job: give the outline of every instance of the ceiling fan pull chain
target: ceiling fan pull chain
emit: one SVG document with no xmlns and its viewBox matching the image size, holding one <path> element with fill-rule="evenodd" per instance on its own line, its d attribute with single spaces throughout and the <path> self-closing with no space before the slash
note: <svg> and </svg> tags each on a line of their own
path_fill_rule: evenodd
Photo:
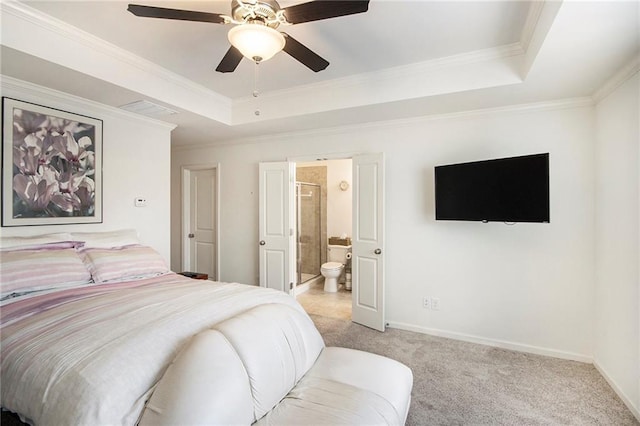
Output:
<svg viewBox="0 0 640 426">
<path fill-rule="evenodd" d="M 255 62 L 254 73 L 254 89 L 252 94 L 255 99 L 256 97 L 256 105 L 254 113 L 256 116 L 260 116 L 260 112 L 257 97 L 258 99 L 259 93 L 258 88 L 259 64 L 260 62 L 256 60 Z"/>
</svg>

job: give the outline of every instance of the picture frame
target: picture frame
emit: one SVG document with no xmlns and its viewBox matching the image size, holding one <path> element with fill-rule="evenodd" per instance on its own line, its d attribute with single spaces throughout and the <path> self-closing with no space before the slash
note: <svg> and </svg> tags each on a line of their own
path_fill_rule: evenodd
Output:
<svg viewBox="0 0 640 426">
<path fill-rule="evenodd" d="M 2 97 L 2 227 L 21 226 L 102 223 L 102 148 L 103 126 L 102 120 L 8 97 Z"/>
</svg>

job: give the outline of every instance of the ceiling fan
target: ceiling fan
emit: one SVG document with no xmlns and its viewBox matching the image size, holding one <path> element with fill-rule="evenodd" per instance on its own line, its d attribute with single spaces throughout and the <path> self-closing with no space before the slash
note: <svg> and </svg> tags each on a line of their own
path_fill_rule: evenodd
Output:
<svg viewBox="0 0 640 426">
<path fill-rule="evenodd" d="M 237 67 L 244 56 L 258 63 L 268 59 L 282 50 L 315 72 L 319 72 L 328 66 L 329 62 L 318 55 L 286 33 L 275 30 L 281 25 L 290 25 L 367 12 L 369 0 L 316 0 L 283 8 L 274 0 L 231 0 L 231 16 L 214 13 L 129 4 L 128 11 L 139 17 L 145 17 L 236 25 L 227 33 L 231 46 L 215 70 L 224 73 L 233 72 Z"/>
</svg>

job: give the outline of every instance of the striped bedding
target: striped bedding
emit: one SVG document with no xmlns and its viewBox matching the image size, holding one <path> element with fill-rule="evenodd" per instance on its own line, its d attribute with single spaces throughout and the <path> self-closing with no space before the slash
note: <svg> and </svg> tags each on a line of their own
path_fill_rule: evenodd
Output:
<svg viewBox="0 0 640 426">
<path fill-rule="evenodd" d="M 0 315 L 1 333 L 1 347 L 2 407 L 19 414 L 26 421 L 38 425 L 134 425 L 155 385 L 183 345 L 195 334 L 219 322 L 260 304 L 279 303 L 302 309 L 293 298 L 282 292 L 240 284 L 194 280 L 173 273 L 142 280 L 72 288 L 16 301 L 2 307 Z"/>
<path fill-rule="evenodd" d="M 24 292 L 69 287 L 91 283 L 91 274 L 78 256 L 73 243 L 60 243 L 45 249 L 41 248 L 25 249 L 14 251 L 4 251 L 0 252 L 1 259 L 0 264 L 0 296 L 2 300 Z"/>
</svg>

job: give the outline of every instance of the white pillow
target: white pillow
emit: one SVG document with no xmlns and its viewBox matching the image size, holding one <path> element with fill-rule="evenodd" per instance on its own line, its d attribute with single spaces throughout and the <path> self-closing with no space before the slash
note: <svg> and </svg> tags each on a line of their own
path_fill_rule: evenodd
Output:
<svg viewBox="0 0 640 426">
<path fill-rule="evenodd" d="M 73 232 L 70 239 L 76 241 L 84 241 L 84 248 L 107 248 L 120 247 L 140 243 L 136 229 L 124 229 L 120 230 L 103 232 Z"/>
<path fill-rule="evenodd" d="M 0 238 L 0 248 L 4 249 L 28 246 L 35 246 L 45 244 L 67 241 L 72 241 L 73 239 L 70 233 L 52 233 L 50 234 L 27 236 L 12 236 Z"/>
</svg>

